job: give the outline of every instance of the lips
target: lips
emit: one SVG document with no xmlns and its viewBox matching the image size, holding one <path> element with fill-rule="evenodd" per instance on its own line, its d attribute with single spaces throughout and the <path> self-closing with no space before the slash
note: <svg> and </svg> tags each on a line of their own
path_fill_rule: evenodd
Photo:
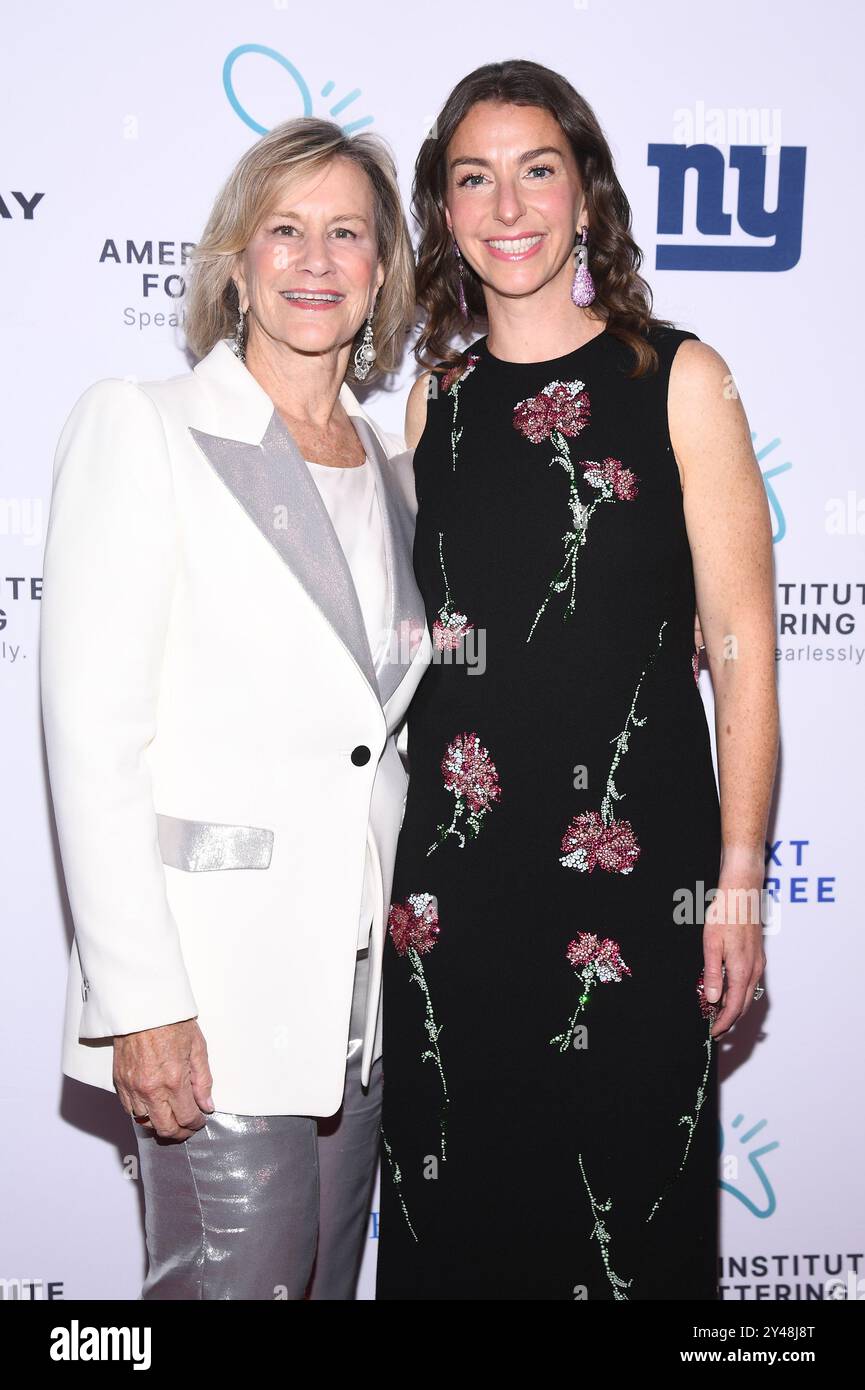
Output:
<svg viewBox="0 0 865 1390">
<path fill-rule="evenodd" d="M 315 292 L 302 289 L 293 290 L 289 289 L 280 291 L 281 296 L 286 302 L 302 308 L 320 310 L 334 307 L 343 302 L 345 295 L 334 292 Z"/>
<path fill-rule="evenodd" d="M 491 255 L 498 259 L 510 261 L 521 261 L 536 253 L 544 239 L 544 234 L 532 234 L 518 238 L 490 238 L 485 243 Z"/>
</svg>

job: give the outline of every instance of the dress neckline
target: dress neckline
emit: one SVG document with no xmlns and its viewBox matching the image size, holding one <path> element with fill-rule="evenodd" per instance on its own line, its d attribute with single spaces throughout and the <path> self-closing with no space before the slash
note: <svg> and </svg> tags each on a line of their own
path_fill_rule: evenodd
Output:
<svg viewBox="0 0 865 1390">
<path fill-rule="evenodd" d="M 605 323 L 604 328 L 585 343 L 570 352 L 551 359 L 520 362 L 500 358 L 493 354 L 488 347 L 488 335 L 485 335 L 475 343 L 469 351 L 477 353 L 487 362 L 498 368 L 508 371 L 536 369 L 550 370 L 554 372 L 567 368 L 573 361 L 593 347 L 599 341 L 610 336 Z"/>
</svg>

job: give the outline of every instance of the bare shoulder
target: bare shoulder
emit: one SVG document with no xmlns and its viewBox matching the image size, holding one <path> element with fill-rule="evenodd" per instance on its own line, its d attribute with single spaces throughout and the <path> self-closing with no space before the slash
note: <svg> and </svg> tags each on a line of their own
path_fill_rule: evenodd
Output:
<svg viewBox="0 0 865 1390">
<path fill-rule="evenodd" d="M 408 448 L 415 448 L 422 434 L 426 423 L 427 409 L 431 380 L 434 374 L 430 369 L 422 373 L 412 386 L 407 400 L 405 424 L 405 437 Z"/>
<path fill-rule="evenodd" d="M 747 419 L 730 366 L 721 354 L 709 344 L 698 340 L 686 339 L 678 347 L 671 364 L 668 395 L 668 417 L 670 436 L 683 484 L 688 474 L 695 474 L 702 466 L 716 467 L 723 460 L 729 466 L 735 456 L 740 466 L 747 466 L 753 456 Z"/>
</svg>

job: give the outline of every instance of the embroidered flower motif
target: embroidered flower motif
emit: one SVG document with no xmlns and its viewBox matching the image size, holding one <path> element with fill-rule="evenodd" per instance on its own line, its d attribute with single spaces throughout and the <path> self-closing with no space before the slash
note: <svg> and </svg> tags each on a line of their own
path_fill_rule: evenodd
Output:
<svg viewBox="0 0 865 1390">
<path fill-rule="evenodd" d="M 454 794 L 455 804 L 452 822 L 447 826 L 437 825 L 437 838 L 427 852 L 428 856 L 452 834 L 459 838 L 461 848 L 465 848 L 466 836 L 457 824 L 469 810 L 465 822 L 470 837 L 476 838 L 481 828 L 484 817 L 501 796 L 499 775 L 487 749 L 482 745 L 476 732 L 458 734 L 448 746 L 441 763 L 445 788 Z"/>
<path fill-rule="evenodd" d="M 576 380 L 565 382 L 556 380 L 543 387 L 537 396 L 520 401 L 514 409 L 514 425 L 530 442 L 538 444 L 549 438 L 553 440 L 556 448 L 567 452 L 567 445 L 556 441 L 556 434 L 575 437 L 586 427 L 590 419 L 590 400 L 584 382 Z"/>
<path fill-rule="evenodd" d="M 597 507 L 605 503 L 634 500 L 638 492 L 638 481 L 635 473 L 622 465 L 620 460 L 610 457 L 601 461 L 585 460 L 580 462 L 584 480 L 597 491 L 597 496 L 587 505 L 580 500 L 574 467 L 565 441 L 561 438 L 562 450 L 558 450 L 552 462 L 559 462 L 568 475 L 569 485 L 568 504 L 571 516 L 571 527 L 564 535 L 565 554 L 564 563 L 551 582 L 546 596 L 534 619 L 527 640 L 530 641 L 536 627 L 554 594 L 570 590 L 564 614 L 565 621 L 574 613 L 576 604 L 576 568 L 581 548 L 585 545 L 589 522 Z"/>
<path fill-rule="evenodd" d="M 432 638 L 434 649 L 441 651 L 449 651 L 456 650 L 461 642 L 474 627 L 465 614 L 457 612 L 451 598 L 442 552 L 443 533 L 439 532 L 439 553 L 440 565 L 445 588 L 445 602 L 439 610 L 432 629 Z"/>
<path fill-rule="evenodd" d="M 589 1000 L 592 988 L 598 983 L 621 982 L 625 975 L 631 975 L 631 971 L 622 958 L 618 944 L 611 937 L 600 940 L 595 934 L 583 932 L 569 943 L 566 954 L 568 961 L 583 982 L 583 989 L 577 1008 L 571 1018 L 567 1030 L 550 1039 L 551 1045 L 559 1044 L 560 1053 L 566 1051 L 573 1039 L 577 1019 Z"/>
<path fill-rule="evenodd" d="M 598 811 L 588 811 L 574 817 L 564 835 L 561 846 L 563 853 L 559 861 L 566 867 L 575 868 L 582 872 L 592 872 L 596 866 L 610 872 L 631 873 L 641 851 L 630 822 L 626 820 L 613 821 L 607 827 Z"/>
<path fill-rule="evenodd" d="M 426 892 L 409 894 L 405 902 L 391 904 L 388 919 L 388 930 L 394 946 L 400 956 L 407 955 L 412 966 L 411 981 L 419 986 L 425 998 L 425 1028 L 431 1045 L 421 1055 L 421 1061 L 432 1060 L 440 1077 L 443 1095 L 440 1123 L 442 1161 L 446 1160 L 446 1141 L 447 1113 L 449 1100 L 438 1040 L 441 1030 L 436 1024 L 421 956 L 431 951 L 439 936 L 439 923 L 437 899 Z"/>
<path fill-rule="evenodd" d="M 720 1010 L 719 1005 L 707 1000 L 705 994 L 704 970 L 698 979 L 696 988 L 701 1016 L 709 1022 L 708 1034 L 702 1045 L 706 1053 L 706 1060 L 701 1081 L 698 1085 L 693 1113 L 680 1116 L 678 1123 L 687 1126 L 688 1134 L 683 1155 L 677 1171 L 667 1182 L 663 1191 L 654 1203 L 646 1219 L 646 1224 L 650 1221 L 670 1190 L 675 1179 L 682 1172 L 689 1153 L 701 1110 L 706 1098 L 706 1089 L 711 1061 L 713 1039 L 711 1030 Z"/>
<path fill-rule="evenodd" d="M 694 677 L 696 683 L 699 684 L 699 649 L 695 647 L 692 657 L 692 669 Z"/>
<path fill-rule="evenodd" d="M 609 872 L 631 873 L 642 851 L 630 821 L 626 819 L 616 820 L 612 805 L 625 797 L 615 786 L 615 775 L 620 761 L 628 750 L 632 729 L 646 725 L 646 716 L 640 717 L 636 715 L 636 704 L 644 678 L 652 665 L 662 642 L 666 619 L 661 624 L 656 645 L 638 681 L 624 727 L 614 740 L 615 749 L 600 810 L 583 812 L 573 818 L 562 840 L 560 862 L 566 867 L 589 873 L 597 866 Z"/>
<path fill-rule="evenodd" d="M 441 390 L 449 393 L 460 381 L 465 379 L 473 370 L 479 360 L 479 356 L 475 354 L 469 354 L 465 364 L 457 363 L 446 372 L 441 381 Z"/>
<path fill-rule="evenodd" d="M 453 401 L 453 412 L 451 430 L 452 468 L 456 471 L 458 445 L 463 431 L 463 426 L 457 426 L 459 403 L 459 392 L 464 382 L 474 369 L 480 359 L 478 354 L 468 354 L 465 365 L 458 363 L 445 374 L 441 383 L 441 388 L 443 392 L 450 395 Z"/>
</svg>

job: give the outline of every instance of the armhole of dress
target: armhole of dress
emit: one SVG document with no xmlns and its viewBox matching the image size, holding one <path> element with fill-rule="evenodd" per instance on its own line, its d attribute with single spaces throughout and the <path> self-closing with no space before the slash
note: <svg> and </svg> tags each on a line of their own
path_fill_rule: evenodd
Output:
<svg viewBox="0 0 865 1390">
<path fill-rule="evenodd" d="M 682 343 L 687 340 L 700 341 L 697 334 L 691 331 L 675 329 L 663 345 L 657 345 L 660 359 L 661 387 L 661 427 L 665 453 L 669 457 L 681 498 L 684 491 L 678 465 L 675 456 L 669 427 L 669 385 L 673 361 Z"/>
</svg>

